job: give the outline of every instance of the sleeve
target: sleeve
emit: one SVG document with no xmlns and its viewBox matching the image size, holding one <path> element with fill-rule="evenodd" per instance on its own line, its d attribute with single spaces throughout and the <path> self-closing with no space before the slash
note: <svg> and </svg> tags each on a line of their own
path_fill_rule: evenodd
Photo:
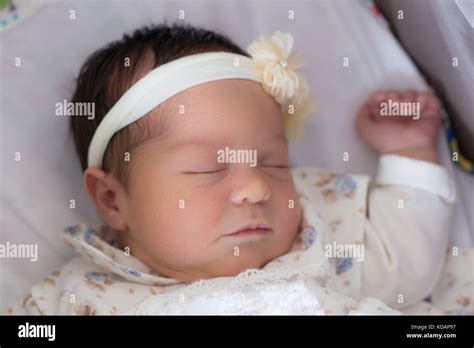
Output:
<svg viewBox="0 0 474 348">
<path fill-rule="evenodd" d="M 441 272 L 448 243 L 450 227 L 450 218 L 455 197 L 454 185 L 444 168 L 438 165 L 422 161 L 394 155 L 385 155 L 380 158 L 378 171 L 368 191 L 367 214 L 364 231 L 365 256 L 361 266 L 361 296 L 375 297 L 396 308 L 401 308 L 412 305 L 428 296 L 435 286 Z"/>
</svg>

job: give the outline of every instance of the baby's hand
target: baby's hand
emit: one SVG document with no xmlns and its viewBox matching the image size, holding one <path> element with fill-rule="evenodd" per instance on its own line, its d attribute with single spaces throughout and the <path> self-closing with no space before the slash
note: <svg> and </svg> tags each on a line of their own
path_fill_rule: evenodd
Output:
<svg viewBox="0 0 474 348">
<path fill-rule="evenodd" d="M 441 121 L 440 105 L 438 100 L 432 93 L 421 93 L 410 91 L 403 93 L 392 91 L 376 91 L 362 107 L 357 116 L 357 127 L 364 141 L 374 149 L 381 154 L 395 154 L 433 162 L 437 162 L 436 143 Z"/>
</svg>

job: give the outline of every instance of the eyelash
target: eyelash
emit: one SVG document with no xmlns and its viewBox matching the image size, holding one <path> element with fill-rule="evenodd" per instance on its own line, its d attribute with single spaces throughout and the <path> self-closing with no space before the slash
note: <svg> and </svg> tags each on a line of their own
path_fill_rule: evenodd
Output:
<svg viewBox="0 0 474 348">
<path fill-rule="evenodd" d="M 225 167 L 224 169 L 220 169 L 211 171 L 193 172 L 191 171 L 189 172 L 185 172 L 185 174 L 215 174 L 225 170 Z"/>
<path fill-rule="evenodd" d="M 287 165 L 265 165 L 262 167 L 268 167 L 282 169 L 287 169 L 290 167 Z"/>
</svg>

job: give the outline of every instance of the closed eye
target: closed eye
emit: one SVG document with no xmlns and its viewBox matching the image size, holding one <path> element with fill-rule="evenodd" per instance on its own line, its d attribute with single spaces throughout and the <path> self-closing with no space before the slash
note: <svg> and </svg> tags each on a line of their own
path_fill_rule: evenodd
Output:
<svg viewBox="0 0 474 348">
<path fill-rule="evenodd" d="M 187 171 L 183 173 L 185 174 L 215 174 L 221 172 L 225 170 L 225 168 L 220 169 L 207 171 Z"/>
<path fill-rule="evenodd" d="M 276 168 L 279 169 L 287 169 L 290 167 L 287 165 L 262 165 L 262 167 Z"/>
</svg>

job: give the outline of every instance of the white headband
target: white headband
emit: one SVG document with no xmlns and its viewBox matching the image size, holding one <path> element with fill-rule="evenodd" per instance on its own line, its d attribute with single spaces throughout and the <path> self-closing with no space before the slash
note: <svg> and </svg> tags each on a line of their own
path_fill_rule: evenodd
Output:
<svg viewBox="0 0 474 348">
<path fill-rule="evenodd" d="M 115 133 L 144 116 L 153 109 L 171 97 L 187 89 L 197 85 L 213 81 L 227 79 L 245 79 L 260 82 L 266 91 L 275 97 L 276 101 L 282 105 L 282 111 L 286 111 L 288 105 L 301 107 L 303 99 L 307 99 L 307 87 L 303 77 L 292 69 L 296 65 L 294 57 L 290 55 L 293 40 L 290 34 L 276 32 L 269 38 L 262 36 L 248 48 L 252 58 L 237 54 L 225 52 L 211 52 L 192 55 L 177 59 L 156 68 L 132 86 L 105 115 L 95 132 L 89 147 L 88 156 L 88 167 L 102 167 L 102 160 L 108 144 Z"/>
</svg>

